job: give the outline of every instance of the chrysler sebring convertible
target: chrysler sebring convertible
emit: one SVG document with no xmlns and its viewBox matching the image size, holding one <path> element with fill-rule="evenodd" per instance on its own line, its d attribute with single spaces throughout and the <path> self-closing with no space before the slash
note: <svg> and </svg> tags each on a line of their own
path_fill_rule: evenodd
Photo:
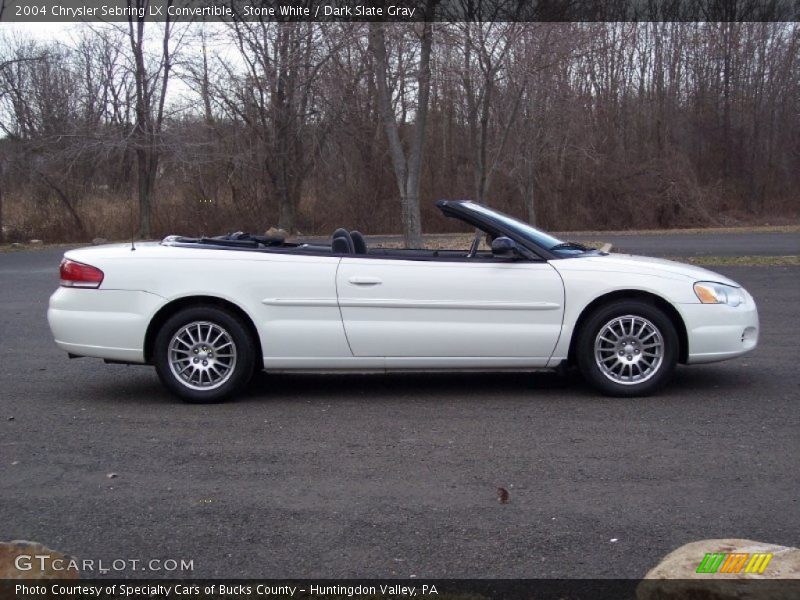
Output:
<svg viewBox="0 0 800 600">
<path fill-rule="evenodd" d="M 48 320 L 57 345 L 72 357 L 99 357 L 110 363 L 152 364 L 166 387 L 188 403 L 216 402 L 237 394 L 256 371 L 345 371 L 356 372 L 562 369 L 574 365 L 597 391 L 614 396 L 640 396 L 652 393 L 669 380 L 677 364 L 709 363 L 737 357 L 755 348 L 760 327 L 753 297 L 734 281 L 708 270 L 660 259 L 606 253 L 561 240 L 509 216 L 471 201 L 438 201 L 442 214 L 463 221 L 476 232 L 470 247 L 450 250 L 370 248 L 361 233 L 338 228 L 328 243 L 289 243 L 282 239 L 242 233 L 196 238 L 170 236 L 159 242 L 100 246 L 67 251 L 60 265 L 60 286 L 49 301 Z"/>
</svg>

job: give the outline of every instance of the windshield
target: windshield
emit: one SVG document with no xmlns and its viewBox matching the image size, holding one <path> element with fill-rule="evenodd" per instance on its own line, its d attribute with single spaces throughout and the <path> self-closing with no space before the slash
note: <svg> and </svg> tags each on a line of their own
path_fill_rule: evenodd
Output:
<svg viewBox="0 0 800 600">
<path fill-rule="evenodd" d="M 553 252 L 559 255 L 566 256 L 584 253 L 587 249 L 579 244 L 575 245 L 570 242 L 565 242 L 524 222 L 505 214 L 482 205 L 467 201 L 462 203 L 463 207 L 478 214 L 491 217 L 518 235 L 533 242 L 537 245 Z"/>
</svg>

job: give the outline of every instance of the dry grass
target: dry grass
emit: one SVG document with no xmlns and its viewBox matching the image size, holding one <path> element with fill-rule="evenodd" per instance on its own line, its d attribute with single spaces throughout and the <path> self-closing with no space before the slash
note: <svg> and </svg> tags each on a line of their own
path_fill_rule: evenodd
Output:
<svg viewBox="0 0 800 600">
<path fill-rule="evenodd" d="M 423 238 L 423 248 L 431 250 L 469 250 L 474 239 L 474 233 L 469 234 L 426 234 Z M 392 249 L 405 248 L 403 241 L 398 236 L 398 239 L 386 242 L 370 243 L 370 247 Z M 580 241 L 580 243 L 592 248 L 601 248 L 605 242 L 597 241 Z M 486 243 L 484 238 L 479 247 L 480 250 L 489 250 L 490 248 Z"/>
<path fill-rule="evenodd" d="M 85 241 L 98 237 L 109 239 L 129 239 L 139 222 L 132 197 L 108 192 L 93 191 L 74 203 L 86 231 L 82 233 L 62 205 L 57 200 L 18 194 L 4 196 L 3 212 L 4 238 L 6 242 L 24 242 L 36 238 L 51 243 L 80 240 Z M 239 230 L 263 231 L 270 226 L 266 221 L 260 226 L 253 225 L 262 221 L 256 206 L 240 206 L 228 200 L 221 200 L 212 204 L 201 202 L 169 185 L 161 184 L 159 198 L 153 207 L 152 236 L 159 239 L 168 234 L 197 235 L 201 233 L 210 235 Z M 609 235 L 650 235 L 760 233 L 800 233 L 800 225 L 796 221 L 796 214 L 787 217 L 775 216 L 770 218 L 776 225 L 755 225 L 739 227 L 664 229 L 612 230 L 607 231 L 583 230 L 555 233 L 563 239 L 600 240 Z M 425 247 L 442 249 L 470 247 L 472 233 L 433 234 L 423 236 L 429 241 Z M 315 216 L 325 221 L 335 220 L 334 213 L 318 208 L 313 211 Z M 398 247 L 401 236 L 397 234 L 375 235 L 370 237 L 393 238 L 385 247 Z"/>
<path fill-rule="evenodd" d="M 11 253 L 25 251 L 36 251 L 56 248 L 71 249 L 89 245 L 84 243 L 67 243 L 45 244 L 25 244 L 15 243 L 13 244 L 0 244 L 0 253 Z"/>
<path fill-rule="evenodd" d="M 744 256 L 700 256 L 696 257 L 678 256 L 665 257 L 670 260 L 700 266 L 760 266 L 769 267 L 792 266 L 800 266 L 800 256 L 793 255 L 783 256 L 768 256 L 746 255 Z M 443 234 L 436 236 L 425 236 L 423 247 L 427 249 L 450 249 L 465 250 L 469 248 L 473 239 L 473 234 Z M 69 249 L 89 245 L 76 243 L 34 244 L 0 244 L 0 253 L 9 253 L 23 251 L 35 251 L 54 248 L 60 248 Z M 402 241 L 392 241 L 390 242 L 371 244 L 374 248 L 404 248 Z M 603 242 L 597 241 L 581 241 L 584 245 L 594 248 L 599 248 L 603 246 Z M 481 250 L 488 250 L 487 244 L 483 240 L 480 246 Z"/>
<path fill-rule="evenodd" d="M 552 231 L 552 235 L 560 239 L 578 241 L 582 239 L 601 239 L 605 236 L 648 235 L 709 234 L 773 233 L 800 233 L 800 223 L 790 225 L 760 225 L 736 227 L 680 228 L 672 229 L 645 229 Z M 450 240 L 460 240 L 467 239 L 471 242 L 473 233 L 442 233 L 440 234 L 424 234 L 423 239 Z M 387 233 L 385 234 L 370 234 L 366 237 L 387 238 L 395 237 L 401 239 L 401 234 Z M 390 246 L 384 244 L 384 247 L 400 247 L 394 245 Z"/>
<path fill-rule="evenodd" d="M 755 266 L 773 267 L 782 266 L 800 266 L 800 256 L 705 256 L 703 257 L 669 257 L 670 260 L 701 266 L 746 266 L 750 267 Z"/>
</svg>

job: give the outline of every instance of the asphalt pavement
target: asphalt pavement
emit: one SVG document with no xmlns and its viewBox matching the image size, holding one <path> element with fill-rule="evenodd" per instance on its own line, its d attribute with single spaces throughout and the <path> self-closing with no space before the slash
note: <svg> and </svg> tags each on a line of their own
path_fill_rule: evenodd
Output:
<svg viewBox="0 0 800 600">
<path fill-rule="evenodd" d="M 772 233 L 752 232 L 750 233 L 721 233 L 648 235 L 618 234 L 610 235 L 599 233 L 595 235 L 599 240 L 613 245 L 612 252 L 618 252 L 663 257 L 696 256 L 792 256 L 800 254 L 800 233 Z"/>
<path fill-rule="evenodd" d="M 657 396 L 643 399 L 610 399 L 595 394 L 574 374 L 260 375 L 238 402 L 207 406 L 187 406 L 165 393 L 150 367 L 107 365 L 96 359 L 70 360 L 54 346 L 45 319 L 46 301 L 57 284 L 56 268 L 62 249 L 0 254 L 0 540 L 29 539 L 89 560 L 193 560 L 193 570 L 177 575 L 200 577 L 640 577 L 671 549 L 700 538 L 737 537 L 800 546 L 800 376 L 798 370 L 800 267 L 733 267 L 716 269 L 745 285 L 758 301 L 762 324 L 761 344 L 753 354 L 727 363 L 679 368 L 672 384 Z M 159 577 L 177 574 L 125 568 L 121 575 Z M 508 505 L 497 502 L 498 485 L 510 491 Z"/>
</svg>

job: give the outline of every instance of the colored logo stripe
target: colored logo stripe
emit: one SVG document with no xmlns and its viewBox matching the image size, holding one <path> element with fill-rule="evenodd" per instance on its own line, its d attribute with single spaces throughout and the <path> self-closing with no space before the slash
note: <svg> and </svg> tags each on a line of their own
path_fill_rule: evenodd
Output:
<svg viewBox="0 0 800 600">
<path fill-rule="evenodd" d="M 697 569 L 696 573 L 716 573 L 718 569 L 725 557 L 725 553 L 706 553 L 703 559 Z"/>
<path fill-rule="evenodd" d="M 749 553 L 734 553 L 729 555 L 723 564 L 720 570 L 721 573 L 739 573 L 749 558 Z"/>
<path fill-rule="evenodd" d="M 697 573 L 713 574 L 718 572 L 731 574 L 736 573 L 740 573 L 743 568 L 745 573 L 763 573 L 774 555 L 770 553 L 734 553 L 730 554 L 724 553 L 706 553 L 696 570 Z"/>
<path fill-rule="evenodd" d="M 773 556 L 771 553 L 762 553 L 760 554 L 753 554 L 745 570 L 746 573 L 763 573 Z"/>
</svg>

